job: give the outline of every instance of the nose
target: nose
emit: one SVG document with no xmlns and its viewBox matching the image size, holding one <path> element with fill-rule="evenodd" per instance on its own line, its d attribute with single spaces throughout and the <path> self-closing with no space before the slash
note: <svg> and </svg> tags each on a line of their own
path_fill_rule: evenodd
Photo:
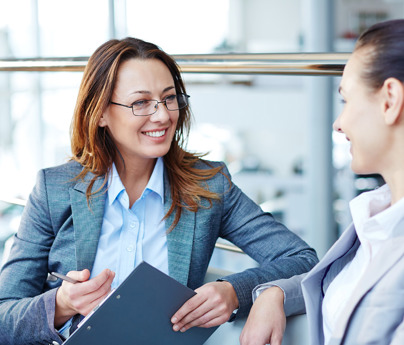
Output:
<svg viewBox="0 0 404 345">
<path fill-rule="evenodd" d="M 152 121 L 159 122 L 157 121 L 163 122 L 167 121 L 168 118 L 169 120 L 169 112 L 166 106 L 164 101 L 160 101 L 162 102 L 157 102 L 155 105 L 156 112 L 154 113 L 150 116 L 150 120 Z"/>
<path fill-rule="evenodd" d="M 335 121 L 334 121 L 333 125 L 333 129 L 337 132 L 339 133 L 343 133 L 343 132 L 340 125 L 340 117 L 339 115 Z"/>
</svg>

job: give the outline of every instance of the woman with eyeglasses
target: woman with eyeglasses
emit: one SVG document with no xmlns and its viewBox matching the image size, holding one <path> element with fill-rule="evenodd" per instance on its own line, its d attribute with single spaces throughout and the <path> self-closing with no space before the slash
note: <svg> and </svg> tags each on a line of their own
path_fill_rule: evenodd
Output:
<svg viewBox="0 0 404 345">
<path fill-rule="evenodd" d="M 171 318 L 173 330 L 183 332 L 194 326 L 209 327 L 220 325 L 235 316 L 239 317 L 247 314 L 252 303 L 251 294 L 253 287 L 266 281 L 306 272 L 317 262 L 316 253 L 308 245 L 262 210 L 233 184 L 224 163 L 203 160 L 200 155 L 186 151 L 185 145 L 190 123 L 189 98 L 175 61 L 155 45 L 132 37 L 121 40 L 111 40 L 100 46 L 89 59 L 81 84 L 71 127 L 72 159 L 66 164 L 40 171 L 36 185 L 31 194 L 9 257 L 0 274 L 0 344 L 43 344 L 60 343 L 74 331 L 78 321 L 102 301 L 112 288 L 116 288 L 141 261 L 145 261 L 196 291 L 196 295 L 183 305 Z M 238 246 L 258 262 L 260 266 L 202 285 L 216 241 L 220 236 Z M 49 273 L 53 271 L 65 274 L 79 282 L 75 283 L 46 280 Z"/>
<path fill-rule="evenodd" d="M 334 123 L 334 130 L 344 134 L 351 145 L 352 169 L 357 174 L 380 174 L 384 179 L 385 185 L 373 191 L 363 193 L 351 201 L 350 206 L 353 222 L 315 268 L 308 273 L 285 280 L 274 281 L 257 287 L 254 293 L 255 301 L 240 338 L 241 345 L 280 345 L 285 327 L 285 316 L 307 312 L 311 345 L 364 344 L 404 344 L 404 39 L 404 19 L 379 23 L 370 28 L 360 36 L 354 50 L 345 67 L 339 90 L 344 102 L 344 109 Z"/>
</svg>

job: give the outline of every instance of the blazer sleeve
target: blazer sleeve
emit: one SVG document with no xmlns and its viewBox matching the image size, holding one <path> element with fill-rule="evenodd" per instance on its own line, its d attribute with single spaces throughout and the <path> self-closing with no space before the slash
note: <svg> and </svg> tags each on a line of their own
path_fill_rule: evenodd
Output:
<svg viewBox="0 0 404 345">
<path fill-rule="evenodd" d="M 54 341 L 63 343 L 54 326 L 55 298 L 57 289 L 48 285 L 47 281 L 49 252 L 55 237 L 52 227 L 48 205 L 44 170 L 38 173 L 37 183 L 30 196 L 23 213 L 19 229 L 15 236 L 8 260 L 2 268 L 0 276 L 0 344 L 4 345 L 11 344 L 15 345 L 24 344 L 50 344 Z"/>
<path fill-rule="evenodd" d="M 252 304 L 252 292 L 255 286 L 271 281 L 287 278 L 307 272 L 318 262 L 316 252 L 298 236 L 276 220 L 270 213 L 263 212 L 261 208 L 238 188 L 235 184 L 230 182 L 230 174 L 224 165 L 223 172 L 223 200 L 222 223 L 220 237 L 228 240 L 240 248 L 248 255 L 259 263 L 258 267 L 251 268 L 239 273 L 233 274 L 222 278 L 232 284 L 237 294 L 240 306 L 237 315 L 239 317 L 247 315 Z"/>
<path fill-rule="evenodd" d="M 306 277 L 307 273 L 302 273 L 304 274 L 294 276 L 288 279 L 282 279 L 258 285 L 253 291 L 253 301 L 255 302 L 256 298 L 263 292 L 267 289 L 271 287 L 276 286 L 282 289 L 284 293 L 284 312 L 287 317 L 293 315 L 303 314 L 306 312 L 305 308 L 305 304 L 303 295 L 301 285 L 302 280 Z"/>
</svg>

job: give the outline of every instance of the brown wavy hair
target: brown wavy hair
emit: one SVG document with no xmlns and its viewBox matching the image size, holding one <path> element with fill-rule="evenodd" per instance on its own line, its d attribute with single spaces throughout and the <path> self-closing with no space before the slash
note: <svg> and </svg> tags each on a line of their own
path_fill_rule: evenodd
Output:
<svg viewBox="0 0 404 345">
<path fill-rule="evenodd" d="M 101 45 L 88 60 L 81 83 L 71 126 L 71 140 L 72 160 L 76 161 L 82 165 L 83 169 L 76 179 L 82 179 L 89 173 L 95 174 L 86 191 L 87 200 L 90 205 L 90 199 L 106 185 L 109 171 L 115 159 L 119 154 L 111 137 L 105 127 L 99 127 L 99 121 L 110 102 L 116 82 L 118 70 L 121 64 L 130 59 L 158 59 L 166 65 L 173 78 L 177 94 L 186 92 L 179 69 L 174 59 L 167 54 L 154 44 L 134 38 L 128 37 L 122 40 L 112 39 Z M 179 117 L 175 134 L 168 153 L 164 157 L 164 162 L 170 185 L 172 200 L 170 208 L 164 218 L 165 220 L 175 211 L 175 218 L 169 229 L 170 231 L 178 224 L 183 208 L 196 212 L 201 205 L 201 199 L 204 198 L 208 200 L 211 207 L 213 200 L 219 200 L 220 196 L 203 187 L 205 181 L 222 171 L 220 166 L 214 168 L 207 163 L 210 168 L 206 169 L 195 169 L 195 164 L 203 155 L 187 152 L 184 148 L 188 137 L 191 120 L 191 113 L 188 105 L 186 108 L 179 110 Z M 94 183 L 97 178 L 105 178 L 102 185 L 97 191 L 92 191 Z"/>
</svg>

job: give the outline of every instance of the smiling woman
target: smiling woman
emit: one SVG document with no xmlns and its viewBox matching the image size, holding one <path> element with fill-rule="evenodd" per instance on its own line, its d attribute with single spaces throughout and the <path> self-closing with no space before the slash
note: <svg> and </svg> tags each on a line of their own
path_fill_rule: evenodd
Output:
<svg viewBox="0 0 404 345">
<path fill-rule="evenodd" d="M 184 84 L 175 61 L 155 45 L 135 38 L 111 40 L 100 46 L 90 58 L 84 72 L 71 125 L 72 160 L 62 165 L 41 170 L 24 212 L 12 249 L 0 275 L 0 344 L 59 343 L 74 331 L 82 317 L 87 315 L 115 288 L 121 283 L 140 262 L 145 261 L 198 292 L 170 318 L 174 330 L 183 332 L 194 326 L 213 327 L 247 314 L 251 305 L 251 292 L 255 284 L 308 271 L 317 261 L 316 252 L 296 235 L 274 219 L 271 214 L 265 213 L 234 184 L 224 163 L 209 161 L 185 149 L 191 114 Z M 204 278 L 218 237 L 229 240 L 258 262 L 259 266 L 204 284 Z M 47 281 L 47 276 L 51 272 L 65 273 L 79 283 Z M 154 325 L 150 325 L 149 333 L 153 333 Z"/>
<path fill-rule="evenodd" d="M 284 280 L 273 281 L 256 287 L 254 294 L 255 302 L 240 338 L 242 345 L 280 345 L 285 329 L 285 316 L 307 312 L 311 345 L 348 344 L 404 344 L 404 292 L 403 285 L 404 263 L 404 114 L 404 66 L 402 62 L 404 54 L 404 19 L 378 23 L 366 30 L 359 38 L 352 55 L 346 64 L 340 86 L 340 92 L 345 102 L 343 110 L 334 123 L 334 130 L 344 134 L 351 145 L 352 169 L 357 174 L 380 174 L 386 183 L 383 187 L 362 194 L 351 200 L 350 207 L 353 221 L 338 240 L 314 269 L 307 273 Z"/>
<path fill-rule="evenodd" d="M 182 149 L 189 129 L 191 115 L 186 103 L 179 109 L 169 111 L 166 107 L 146 116 L 136 116 L 133 112 L 137 102 L 151 101 L 153 97 L 165 100 L 169 97 L 186 94 L 185 87 L 175 61 L 153 44 L 132 38 L 121 40 L 110 40 L 97 49 L 91 57 L 85 70 L 72 123 L 72 135 L 71 146 L 74 159 L 85 167 L 78 177 L 83 178 L 89 171 L 95 174 L 86 191 L 87 198 L 91 197 L 93 184 L 98 177 L 103 177 L 104 181 L 103 187 L 107 182 L 108 174 L 113 162 L 122 176 L 132 207 L 135 195 L 139 197 L 151 175 L 155 162 L 155 158 L 164 156 L 165 164 L 168 168 L 167 177 L 170 181 L 173 202 L 165 217 L 169 216 L 175 211 L 175 217 L 171 228 L 177 224 L 185 204 L 187 209 L 197 211 L 199 198 L 218 199 L 217 195 L 199 186 L 198 181 L 206 180 L 214 176 L 222 168 L 216 167 L 202 171 L 193 167 L 194 163 L 199 159 L 197 155 L 189 153 Z M 149 132 L 157 131 L 166 131 L 160 139 L 153 139 Z M 123 107 L 116 107 L 113 103 L 124 103 L 132 108 L 132 113 Z M 139 159 L 143 160 L 143 164 L 137 165 Z M 195 176 L 192 180 L 184 175 Z"/>
<path fill-rule="evenodd" d="M 390 141 L 388 139 L 389 135 L 385 130 L 384 121 L 379 112 L 383 94 L 383 89 L 373 93 L 369 88 L 363 86 L 361 72 L 365 63 L 369 49 L 359 50 L 351 57 L 345 68 L 344 75 L 339 90 L 344 102 L 344 107 L 342 112 L 334 124 L 334 128 L 337 132 L 344 133 L 351 145 L 352 163 L 351 162 L 352 170 L 357 174 L 370 174 L 376 171 L 381 172 L 381 168 L 390 165 L 387 160 L 388 156 Z"/>
<path fill-rule="evenodd" d="M 147 167 L 150 176 L 154 166 L 154 159 L 166 155 L 169 150 L 176 131 L 179 115 L 178 105 L 171 111 L 165 106 L 158 107 L 159 102 L 166 104 L 167 100 L 173 102 L 172 99 L 177 97 L 173 78 L 169 70 L 164 63 L 156 59 L 143 60 L 139 59 L 129 59 L 121 64 L 117 74 L 117 81 L 111 98 L 122 104 L 131 104 L 132 112 L 128 108 L 113 106 L 107 107 L 99 122 L 99 126 L 105 128 L 112 139 L 121 158 L 114 160 L 124 185 L 128 185 L 135 176 L 131 176 L 127 173 L 139 170 L 139 167 Z M 147 179 L 134 190 L 127 189 L 131 206 L 139 198 L 147 183 Z M 114 106 L 119 103 L 111 102 Z"/>
</svg>

